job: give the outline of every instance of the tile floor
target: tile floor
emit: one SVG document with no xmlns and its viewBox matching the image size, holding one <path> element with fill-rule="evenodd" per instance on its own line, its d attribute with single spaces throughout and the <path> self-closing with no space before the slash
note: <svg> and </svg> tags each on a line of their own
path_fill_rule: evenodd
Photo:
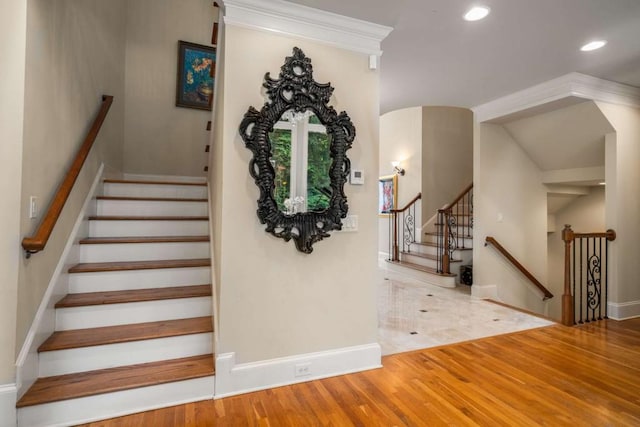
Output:
<svg viewBox="0 0 640 427">
<path fill-rule="evenodd" d="M 429 285 L 403 275 L 380 268 L 379 279 L 378 311 L 379 317 L 378 339 L 384 355 L 431 347 L 550 325 L 553 322 L 472 297 L 470 287 L 462 285 L 452 289 Z"/>
</svg>

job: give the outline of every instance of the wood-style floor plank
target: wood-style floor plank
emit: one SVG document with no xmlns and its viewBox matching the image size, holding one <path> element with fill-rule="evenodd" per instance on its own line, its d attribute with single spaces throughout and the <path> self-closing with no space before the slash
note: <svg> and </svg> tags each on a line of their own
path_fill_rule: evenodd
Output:
<svg viewBox="0 0 640 427">
<path fill-rule="evenodd" d="M 198 402 L 150 412 L 166 415 L 171 420 L 163 423 L 156 418 L 157 426 L 319 426 L 555 426 L 598 425 L 640 426 L 640 319 L 621 322 L 609 321 L 571 328 L 558 325 L 446 346 L 383 357 L 383 369 L 374 370 L 272 389 L 211 401 Z M 131 418 L 122 417 L 86 425 L 86 427 L 111 427 Z M 176 408 L 184 408 L 184 416 L 177 415 Z"/>
<path fill-rule="evenodd" d="M 85 238 L 79 241 L 79 244 L 113 244 L 136 243 L 178 243 L 209 242 L 210 240 L 209 236 L 205 235 L 199 236 L 136 236 L 114 237 L 91 237 Z"/>
<path fill-rule="evenodd" d="M 185 358 L 105 369 L 50 377 L 39 378 L 27 392 L 18 402 L 16 406 L 21 407 L 117 391 L 209 376 L 214 374 L 213 354 Z"/>
<path fill-rule="evenodd" d="M 176 268 L 195 267 L 203 267 L 210 266 L 211 262 L 207 257 L 200 259 L 168 260 L 136 261 L 101 262 L 91 263 L 81 263 L 71 267 L 67 272 L 72 273 L 99 272 L 108 271 L 143 270 L 150 269 Z"/>
<path fill-rule="evenodd" d="M 155 181 L 135 180 L 113 179 L 105 179 L 104 183 L 134 184 L 153 185 L 174 185 L 197 186 L 205 186 L 208 184 L 205 182 L 192 182 L 170 181 Z"/>
<path fill-rule="evenodd" d="M 38 352 L 50 351 L 93 346 L 169 337 L 193 334 L 213 332 L 212 316 L 203 317 L 161 321 L 93 328 L 62 331 L 56 331 L 38 348 Z"/>
<path fill-rule="evenodd" d="M 171 287 L 127 290 L 100 292 L 69 294 L 64 297 L 55 304 L 55 308 L 62 308 L 123 303 L 185 298 L 208 296 L 212 296 L 212 289 L 210 284 L 205 284 L 201 285 L 195 285 Z"/>
</svg>

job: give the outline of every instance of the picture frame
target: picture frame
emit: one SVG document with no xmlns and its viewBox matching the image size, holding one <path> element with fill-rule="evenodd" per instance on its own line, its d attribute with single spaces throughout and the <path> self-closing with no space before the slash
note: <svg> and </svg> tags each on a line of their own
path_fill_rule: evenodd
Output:
<svg viewBox="0 0 640 427">
<path fill-rule="evenodd" d="M 398 182 L 396 173 L 392 175 L 384 176 L 379 176 L 378 189 L 379 202 L 378 205 L 378 212 L 379 216 L 384 217 L 390 216 L 393 209 L 397 209 Z"/>
<path fill-rule="evenodd" d="M 216 52 L 216 48 L 212 46 L 207 46 L 179 40 L 178 47 L 178 65 L 176 91 L 176 101 L 175 106 L 180 107 L 191 108 L 211 111 L 215 78 Z"/>
</svg>

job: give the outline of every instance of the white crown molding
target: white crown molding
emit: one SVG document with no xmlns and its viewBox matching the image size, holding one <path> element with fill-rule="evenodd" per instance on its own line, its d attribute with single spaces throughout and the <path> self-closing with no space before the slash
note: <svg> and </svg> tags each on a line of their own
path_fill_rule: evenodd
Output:
<svg viewBox="0 0 640 427">
<path fill-rule="evenodd" d="M 392 31 L 391 27 L 376 24 L 280 0 L 224 0 L 224 25 L 232 25 L 264 31 L 273 32 L 315 41 L 350 50 L 371 55 L 381 55 L 380 42 Z"/>
<path fill-rule="evenodd" d="M 566 98 L 572 97 L 634 107 L 640 107 L 640 88 L 630 86 L 578 73 L 570 73 L 565 75 L 494 100 L 472 108 L 479 123 L 496 119 Z"/>
</svg>

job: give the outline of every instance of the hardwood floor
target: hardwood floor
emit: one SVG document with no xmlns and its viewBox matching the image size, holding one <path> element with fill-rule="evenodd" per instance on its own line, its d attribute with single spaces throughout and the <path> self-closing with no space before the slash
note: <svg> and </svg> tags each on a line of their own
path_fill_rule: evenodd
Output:
<svg viewBox="0 0 640 427">
<path fill-rule="evenodd" d="M 622 322 L 610 321 L 571 328 L 558 325 L 452 345 L 383 357 L 384 368 L 272 389 L 218 400 L 193 403 L 87 424 L 86 427 L 129 426 L 429 426 L 449 425 L 479 426 L 636 426 L 640 425 L 640 318 Z"/>
</svg>

